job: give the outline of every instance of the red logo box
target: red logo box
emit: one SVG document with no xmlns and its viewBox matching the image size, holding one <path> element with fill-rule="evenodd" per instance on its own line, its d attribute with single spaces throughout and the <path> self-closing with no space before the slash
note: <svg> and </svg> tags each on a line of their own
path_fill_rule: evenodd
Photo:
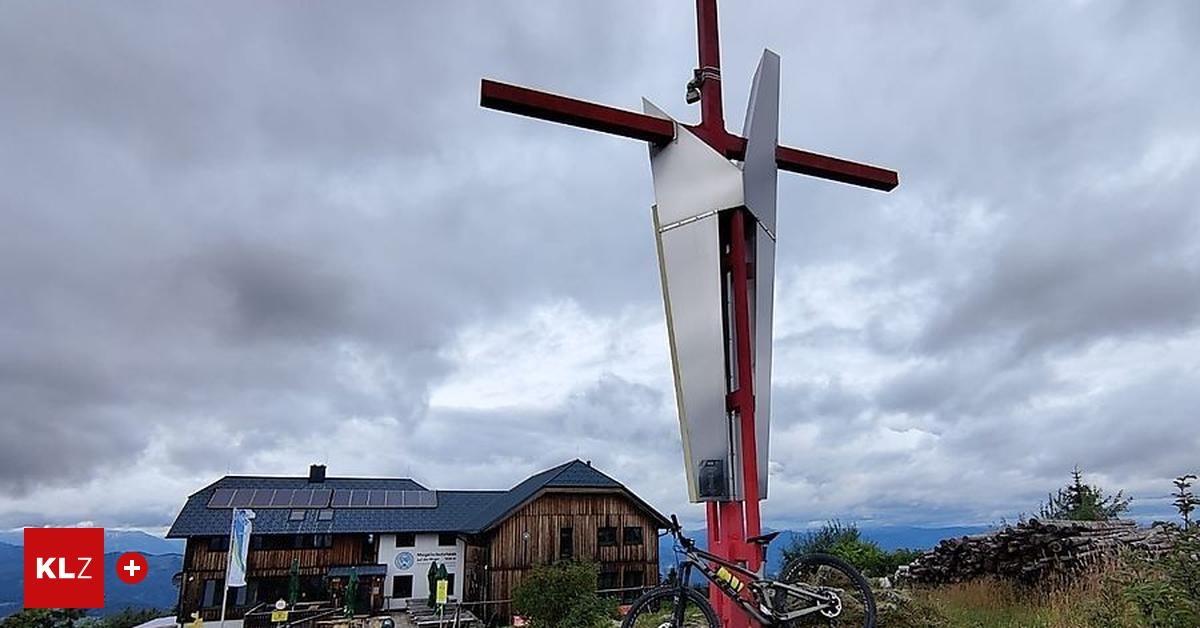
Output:
<svg viewBox="0 0 1200 628">
<path fill-rule="evenodd" d="M 25 528 L 24 533 L 24 608 L 102 608 L 104 604 L 104 530 L 100 528 Z"/>
</svg>

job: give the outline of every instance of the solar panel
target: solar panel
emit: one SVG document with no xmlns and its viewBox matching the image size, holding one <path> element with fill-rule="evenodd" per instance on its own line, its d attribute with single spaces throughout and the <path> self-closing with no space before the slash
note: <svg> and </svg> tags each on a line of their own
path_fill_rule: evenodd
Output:
<svg viewBox="0 0 1200 628">
<path fill-rule="evenodd" d="M 229 508 L 237 489 L 219 488 L 214 491 L 207 506 L 209 508 Z"/>
<path fill-rule="evenodd" d="M 275 495 L 270 504 L 271 507 L 288 507 L 293 505 L 293 501 L 294 493 L 299 492 L 292 489 L 279 489 L 275 491 Z"/>
<path fill-rule="evenodd" d="M 304 489 L 296 489 L 294 491 L 289 489 L 290 496 L 289 505 L 294 508 L 300 508 L 307 507 L 309 501 L 311 497 L 311 491 Z"/>
<path fill-rule="evenodd" d="M 318 508 L 420 508 L 437 507 L 436 492 L 424 490 L 347 489 L 319 489 L 314 491 L 307 507 Z M 300 503 L 293 503 L 293 507 L 300 507 Z"/>
<path fill-rule="evenodd" d="M 270 507 L 276 491 L 275 489 L 256 489 L 250 503 L 250 507 Z"/>
<path fill-rule="evenodd" d="M 436 506 L 436 499 L 433 492 L 429 491 L 419 491 L 405 490 L 403 498 L 403 506 L 408 508 L 423 507 L 431 507 Z"/>
<path fill-rule="evenodd" d="M 332 492 L 330 489 L 315 489 L 311 491 L 308 507 L 324 508 L 329 506 Z"/>
<path fill-rule="evenodd" d="M 231 506 L 237 508 L 249 506 L 254 494 L 254 489 L 237 489 L 231 503 Z"/>
</svg>

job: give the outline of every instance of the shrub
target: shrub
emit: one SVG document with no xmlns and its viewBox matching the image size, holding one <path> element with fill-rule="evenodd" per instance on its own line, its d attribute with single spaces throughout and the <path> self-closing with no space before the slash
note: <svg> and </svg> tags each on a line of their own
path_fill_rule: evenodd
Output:
<svg viewBox="0 0 1200 628">
<path fill-rule="evenodd" d="M 0 621 L 0 628 L 73 628 L 85 615 L 84 611 L 77 609 L 24 609 L 17 613 L 9 616 Z"/>
<path fill-rule="evenodd" d="M 596 628 L 606 625 L 613 612 L 612 601 L 601 598 L 596 593 L 597 589 L 598 567 L 593 563 L 561 562 L 553 565 L 544 565 L 536 567 L 527 574 L 516 587 L 513 594 L 513 604 L 516 612 L 528 619 L 532 628 Z"/>
<path fill-rule="evenodd" d="M 883 550 L 878 544 L 862 537 L 856 525 L 843 523 L 835 520 L 827 523 L 818 529 L 807 532 L 794 540 L 791 546 L 784 549 L 783 555 L 785 563 L 800 555 L 810 553 L 823 553 L 835 555 L 849 562 L 866 575 L 872 577 L 892 576 L 899 566 L 913 561 L 921 553 L 915 550 L 899 549 L 891 552 Z"/>
</svg>

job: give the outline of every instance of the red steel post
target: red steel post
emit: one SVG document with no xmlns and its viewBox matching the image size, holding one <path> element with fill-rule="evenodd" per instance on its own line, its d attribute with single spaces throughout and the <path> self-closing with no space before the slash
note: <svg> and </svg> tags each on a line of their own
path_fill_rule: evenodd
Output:
<svg viewBox="0 0 1200 628">
<path fill-rule="evenodd" d="M 741 454 L 745 508 L 745 539 L 761 534 L 759 511 L 759 495 L 754 404 L 752 346 L 750 330 L 748 249 L 746 235 L 748 212 L 742 208 L 731 211 L 730 230 L 730 250 L 735 334 L 736 344 L 738 387 L 735 392 L 736 406 L 740 421 L 742 448 Z M 759 561 L 755 556 L 756 552 L 751 552 L 750 567 L 757 568 Z"/>
</svg>

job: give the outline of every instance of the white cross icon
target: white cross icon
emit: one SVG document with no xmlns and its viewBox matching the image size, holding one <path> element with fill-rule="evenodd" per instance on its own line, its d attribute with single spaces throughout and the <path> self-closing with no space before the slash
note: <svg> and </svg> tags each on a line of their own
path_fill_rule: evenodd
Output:
<svg viewBox="0 0 1200 628">
<path fill-rule="evenodd" d="M 128 572 L 130 577 L 135 577 L 137 571 L 142 568 L 138 565 L 137 565 L 135 561 L 131 559 L 128 565 L 122 568 Z"/>
</svg>

